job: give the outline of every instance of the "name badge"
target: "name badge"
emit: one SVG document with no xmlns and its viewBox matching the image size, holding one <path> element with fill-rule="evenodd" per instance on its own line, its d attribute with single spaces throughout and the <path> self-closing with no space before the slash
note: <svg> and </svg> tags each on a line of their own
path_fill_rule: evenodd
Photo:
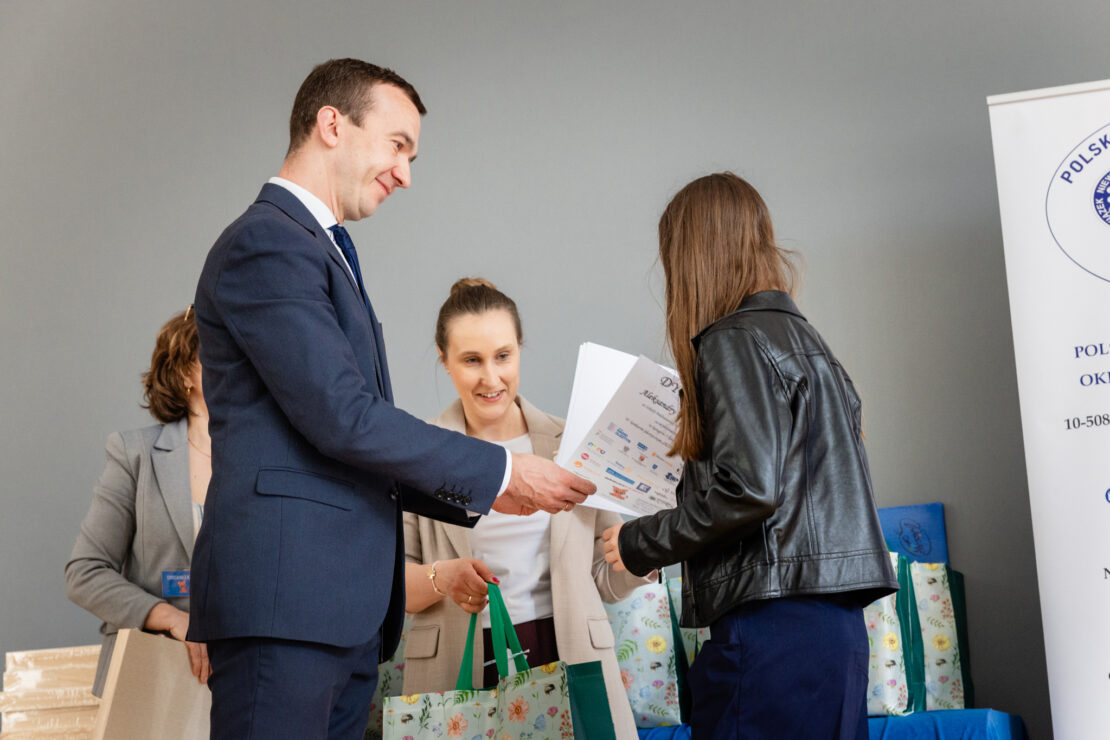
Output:
<svg viewBox="0 0 1110 740">
<path fill-rule="evenodd" d="M 186 570 L 179 571 L 162 571 L 162 598 L 188 597 L 190 592 L 190 571 Z"/>
</svg>

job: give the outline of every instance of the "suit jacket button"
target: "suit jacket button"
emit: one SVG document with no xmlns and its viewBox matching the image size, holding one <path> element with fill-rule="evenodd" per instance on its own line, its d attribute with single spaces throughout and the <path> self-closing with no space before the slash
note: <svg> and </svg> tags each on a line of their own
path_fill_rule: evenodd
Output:
<svg viewBox="0 0 1110 740">
<path fill-rule="evenodd" d="M 395 501 L 399 498 L 399 491 L 397 487 L 393 486 L 389 492 L 390 498 Z"/>
</svg>

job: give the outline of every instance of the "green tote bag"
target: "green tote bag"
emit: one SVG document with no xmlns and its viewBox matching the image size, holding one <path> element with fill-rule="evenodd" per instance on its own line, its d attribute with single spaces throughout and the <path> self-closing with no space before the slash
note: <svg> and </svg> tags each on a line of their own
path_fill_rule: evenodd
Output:
<svg viewBox="0 0 1110 740">
<path fill-rule="evenodd" d="M 478 615 L 472 615 L 456 689 L 451 691 L 387 698 L 384 709 L 384 740 L 417 740 L 430 737 L 494 740 L 616 740 L 600 662 L 569 665 L 561 661 L 529 668 L 497 585 L 489 584 L 492 642 L 500 679 L 496 687 L 477 689 L 473 686 L 473 646 Z"/>
</svg>

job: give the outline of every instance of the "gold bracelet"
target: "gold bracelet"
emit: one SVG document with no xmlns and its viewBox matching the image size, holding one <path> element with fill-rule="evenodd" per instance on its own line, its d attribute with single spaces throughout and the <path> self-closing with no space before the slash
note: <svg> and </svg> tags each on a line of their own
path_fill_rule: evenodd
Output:
<svg viewBox="0 0 1110 740">
<path fill-rule="evenodd" d="M 440 561 L 435 561 L 432 565 L 427 575 L 434 592 L 442 596 L 447 596 L 447 594 L 439 590 L 435 583 L 436 569 Z"/>
</svg>

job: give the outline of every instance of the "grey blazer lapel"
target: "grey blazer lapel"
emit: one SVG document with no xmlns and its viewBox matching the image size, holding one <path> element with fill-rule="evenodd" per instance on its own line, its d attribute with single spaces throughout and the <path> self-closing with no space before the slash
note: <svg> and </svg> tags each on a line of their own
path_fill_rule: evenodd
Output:
<svg viewBox="0 0 1110 740">
<path fill-rule="evenodd" d="M 164 426 L 151 452 L 155 479 L 174 527 L 187 554 L 191 557 L 194 539 L 194 529 L 191 505 L 190 476 L 186 418 Z"/>
</svg>

